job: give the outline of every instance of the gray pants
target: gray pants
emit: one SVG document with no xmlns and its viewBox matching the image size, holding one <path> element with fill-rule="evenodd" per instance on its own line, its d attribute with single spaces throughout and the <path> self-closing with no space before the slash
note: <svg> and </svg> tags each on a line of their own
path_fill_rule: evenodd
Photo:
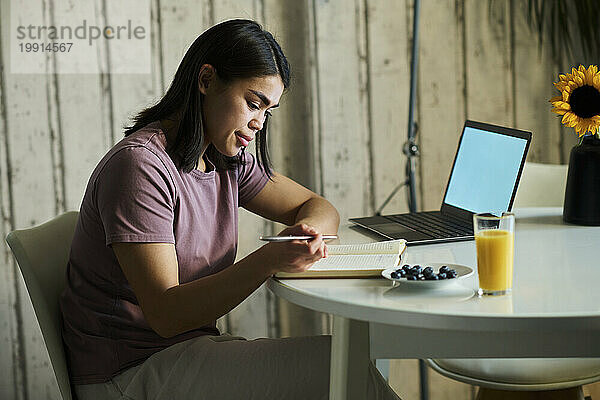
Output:
<svg viewBox="0 0 600 400">
<path fill-rule="evenodd" d="M 153 355 L 144 362 L 123 372 L 104 383 L 74 386 L 79 400 L 144 399 L 163 400 L 208 399 L 213 400 L 244 399 L 276 400 L 289 399 L 328 399 L 331 336 L 319 336 L 278 339 L 261 339 L 251 340 L 227 335 L 198 337 L 176 344 Z M 381 400 L 400 400 L 387 384 L 372 363 L 369 363 L 368 399 Z"/>
</svg>

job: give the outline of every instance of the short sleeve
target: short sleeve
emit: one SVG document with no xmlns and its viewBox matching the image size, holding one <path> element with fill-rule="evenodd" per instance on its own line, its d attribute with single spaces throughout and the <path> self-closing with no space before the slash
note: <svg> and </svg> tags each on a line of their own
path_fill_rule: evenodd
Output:
<svg viewBox="0 0 600 400">
<path fill-rule="evenodd" d="M 266 184 L 268 180 L 266 173 L 260 167 L 254 155 L 245 151 L 242 156 L 242 165 L 240 165 L 240 172 L 238 178 L 239 206 L 243 206 L 258 194 Z"/>
<path fill-rule="evenodd" d="M 116 242 L 158 242 L 175 243 L 173 228 L 175 198 L 176 192 L 174 183 L 167 169 L 159 157 L 147 148 L 139 146 L 122 148 L 110 158 L 98 176 L 95 188 L 95 200 L 105 232 L 106 245 Z"/>
</svg>

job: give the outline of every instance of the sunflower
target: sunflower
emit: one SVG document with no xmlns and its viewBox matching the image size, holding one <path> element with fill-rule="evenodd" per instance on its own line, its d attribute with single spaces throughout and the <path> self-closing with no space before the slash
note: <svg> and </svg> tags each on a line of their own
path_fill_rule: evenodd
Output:
<svg viewBox="0 0 600 400">
<path fill-rule="evenodd" d="M 559 82 L 553 83 L 561 94 L 549 100 L 554 107 L 552 111 L 563 116 L 561 122 L 566 126 L 574 128 L 576 132 L 580 137 L 589 132 L 593 135 L 600 132 L 600 74 L 596 65 L 590 65 L 587 69 L 581 64 L 578 69 L 572 68 L 571 73 L 563 74 L 559 75 Z"/>
</svg>

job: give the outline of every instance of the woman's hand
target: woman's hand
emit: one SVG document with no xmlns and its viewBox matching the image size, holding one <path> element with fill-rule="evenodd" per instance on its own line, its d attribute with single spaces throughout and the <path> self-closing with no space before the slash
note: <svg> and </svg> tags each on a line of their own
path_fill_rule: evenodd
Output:
<svg viewBox="0 0 600 400">
<path fill-rule="evenodd" d="M 281 272 L 303 272 L 320 259 L 327 256 L 327 247 L 325 243 L 322 239 L 322 234 L 314 227 L 304 224 L 298 224 L 282 230 L 278 235 L 283 236 L 310 235 L 316 237 L 311 240 L 295 240 L 287 242 L 272 242 L 263 246 L 260 250 L 265 258 L 265 262 L 269 264 L 274 273 Z"/>
</svg>

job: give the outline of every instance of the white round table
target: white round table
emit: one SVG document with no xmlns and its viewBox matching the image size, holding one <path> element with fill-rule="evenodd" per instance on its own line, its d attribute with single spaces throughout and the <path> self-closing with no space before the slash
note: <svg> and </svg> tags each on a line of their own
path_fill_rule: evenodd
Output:
<svg viewBox="0 0 600 400">
<path fill-rule="evenodd" d="M 383 278 L 359 279 L 269 279 L 267 286 L 275 294 L 304 307 L 334 315 L 331 374 L 331 399 L 353 398 L 366 383 L 365 360 L 381 358 L 550 357 L 600 357 L 600 228 L 563 224 L 560 208 L 532 208 L 516 210 L 515 257 L 513 292 L 509 295 L 494 297 L 476 297 L 477 273 L 441 290 L 416 290 L 397 285 Z M 422 265 L 433 262 L 455 263 L 470 266 L 476 271 L 476 254 L 474 240 L 441 244 L 408 246 L 405 262 Z M 343 225 L 339 233 L 341 243 L 358 243 L 378 240 L 354 229 L 349 225 Z"/>
</svg>

